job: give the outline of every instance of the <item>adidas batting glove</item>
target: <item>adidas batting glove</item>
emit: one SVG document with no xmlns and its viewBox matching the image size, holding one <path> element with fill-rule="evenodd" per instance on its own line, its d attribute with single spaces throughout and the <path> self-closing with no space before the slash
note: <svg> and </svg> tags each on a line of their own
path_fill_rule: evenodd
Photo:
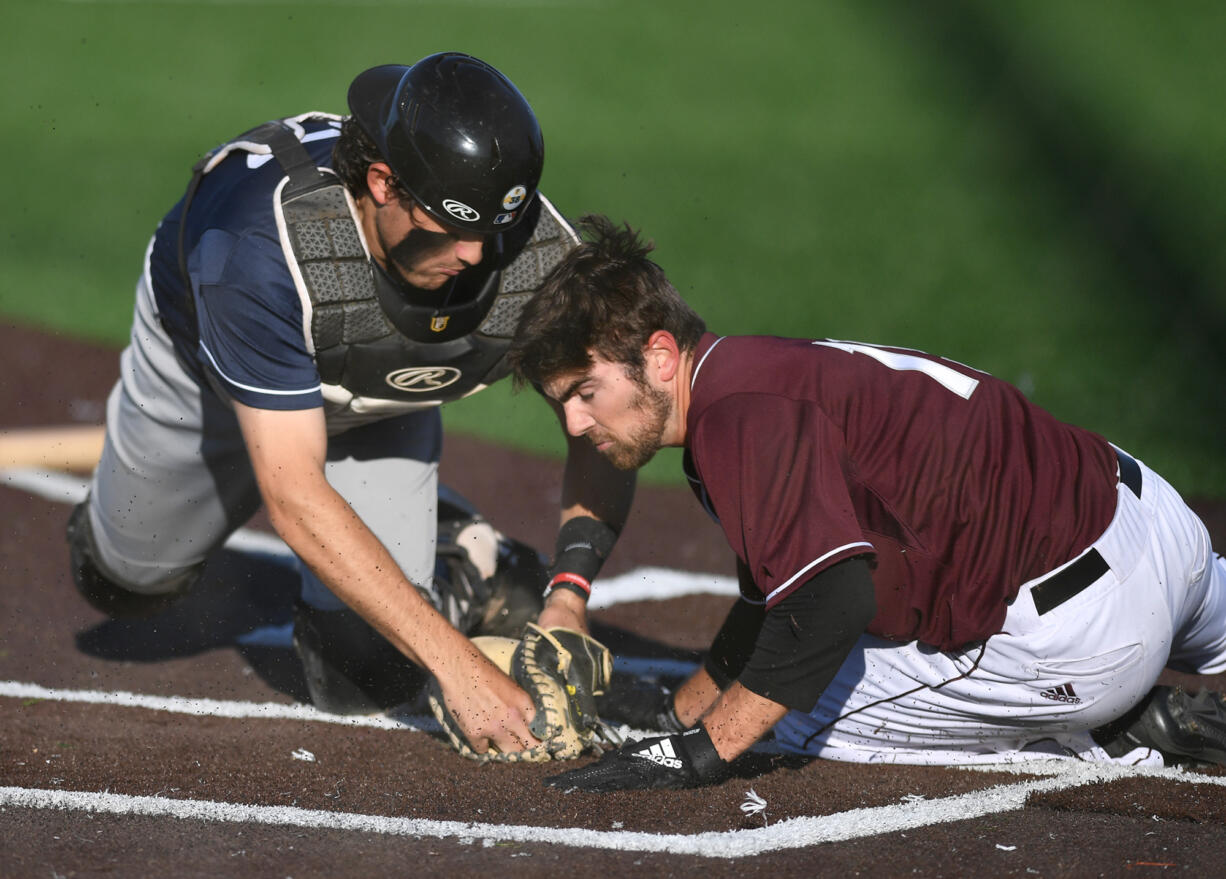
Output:
<svg viewBox="0 0 1226 879">
<path fill-rule="evenodd" d="M 565 791 L 576 790 L 601 793 L 622 790 L 673 789 L 691 788 L 717 783 L 729 776 L 729 764 L 718 755 L 705 728 L 699 725 L 680 733 L 628 743 L 619 749 L 608 752 L 596 763 L 547 778 L 545 784 Z"/>
</svg>

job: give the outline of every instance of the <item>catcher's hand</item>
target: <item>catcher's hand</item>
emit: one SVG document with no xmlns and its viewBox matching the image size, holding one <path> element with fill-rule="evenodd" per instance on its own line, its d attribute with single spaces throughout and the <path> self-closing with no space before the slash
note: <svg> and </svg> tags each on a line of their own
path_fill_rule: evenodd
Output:
<svg viewBox="0 0 1226 879">
<path fill-rule="evenodd" d="M 429 693 L 430 708 L 460 755 L 479 761 L 532 762 L 572 759 L 588 751 L 602 753 L 605 745 L 620 745 L 619 737 L 596 715 L 596 696 L 607 689 L 612 673 L 612 657 L 608 649 L 591 637 L 575 630 L 560 628 L 543 629 L 528 623 L 523 640 L 488 636 L 474 637 L 471 642 L 531 696 L 536 712 L 528 728 L 542 743 L 530 749 L 505 753 L 491 749 L 483 754 L 475 752 L 447 708 L 437 684 L 432 681 Z"/>
</svg>

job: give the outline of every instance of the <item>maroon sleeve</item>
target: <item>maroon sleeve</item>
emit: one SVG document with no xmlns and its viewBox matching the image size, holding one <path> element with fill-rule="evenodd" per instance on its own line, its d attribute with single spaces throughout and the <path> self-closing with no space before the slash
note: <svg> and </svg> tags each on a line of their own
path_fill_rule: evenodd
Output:
<svg viewBox="0 0 1226 879">
<path fill-rule="evenodd" d="M 708 406 L 690 428 L 689 448 L 695 465 L 728 541 L 745 564 L 770 607 L 820 571 L 845 558 L 871 553 L 873 549 L 860 529 L 844 478 L 844 441 L 834 424 L 812 404 L 765 394 L 735 394 Z"/>
</svg>

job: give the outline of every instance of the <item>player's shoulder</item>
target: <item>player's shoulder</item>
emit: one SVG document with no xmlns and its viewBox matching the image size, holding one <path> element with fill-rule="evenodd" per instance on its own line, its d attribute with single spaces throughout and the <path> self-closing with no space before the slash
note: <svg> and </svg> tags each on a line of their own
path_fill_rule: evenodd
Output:
<svg viewBox="0 0 1226 879">
<path fill-rule="evenodd" d="M 812 355 L 812 340 L 760 335 L 717 336 L 709 332 L 703 335 L 695 349 L 691 377 L 691 386 L 696 394 L 701 387 L 706 392 L 728 392 L 757 390 L 767 393 L 780 388 L 780 377 L 793 369 L 789 364 L 797 358 Z"/>
<path fill-rule="evenodd" d="M 789 340 L 762 336 L 718 336 L 706 332 L 695 348 L 690 378 L 691 392 L 688 420 L 693 427 L 700 422 L 710 425 L 729 424 L 757 409 L 766 406 L 784 390 L 778 358 L 781 352 L 787 350 Z"/>
</svg>

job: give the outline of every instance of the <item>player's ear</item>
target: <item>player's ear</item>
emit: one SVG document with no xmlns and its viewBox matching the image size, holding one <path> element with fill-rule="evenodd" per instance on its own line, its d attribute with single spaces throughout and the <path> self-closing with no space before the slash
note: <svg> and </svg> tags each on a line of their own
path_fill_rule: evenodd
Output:
<svg viewBox="0 0 1226 879">
<path fill-rule="evenodd" d="M 662 382 L 669 382 L 676 376 L 680 360 L 680 351 L 676 339 L 670 332 L 663 330 L 657 330 L 649 337 L 644 349 L 645 362 L 654 368 L 656 377 Z"/>
<path fill-rule="evenodd" d="M 384 206 L 396 200 L 396 192 L 394 188 L 394 176 L 389 166 L 381 162 L 376 162 L 368 166 L 366 178 L 367 185 L 373 199 L 377 205 Z"/>
</svg>

